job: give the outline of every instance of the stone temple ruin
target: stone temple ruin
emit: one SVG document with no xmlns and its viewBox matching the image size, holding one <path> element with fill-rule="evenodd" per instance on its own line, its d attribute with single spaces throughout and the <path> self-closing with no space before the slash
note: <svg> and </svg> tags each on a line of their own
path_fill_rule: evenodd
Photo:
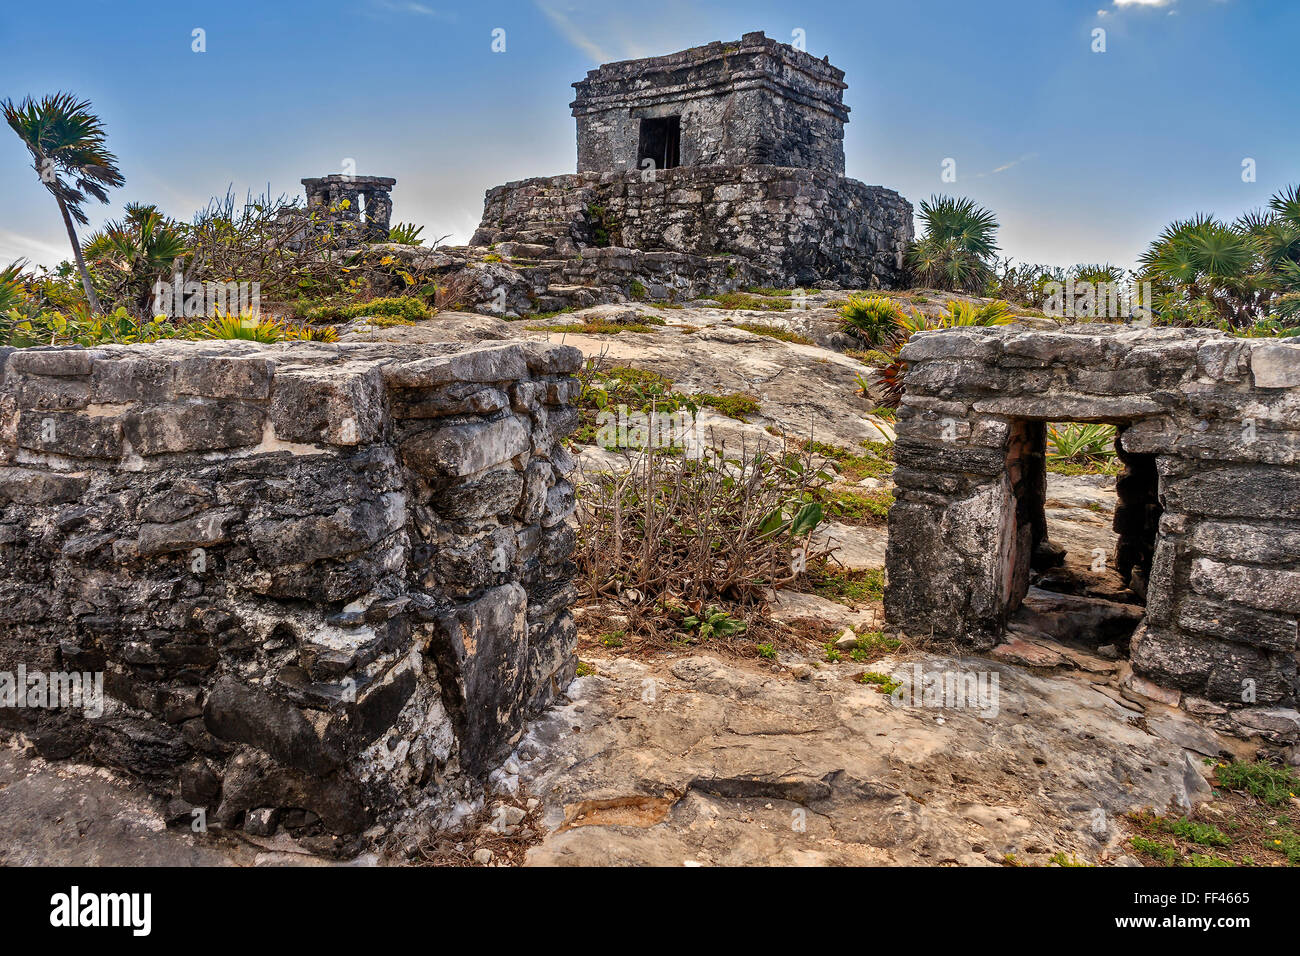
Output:
<svg viewBox="0 0 1300 956">
<path fill-rule="evenodd" d="M 576 83 L 577 173 L 508 183 L 487 192 L 482 223 L 470 242 L 512 257 L 559 263 L 561 279 L 575 285 L 618 285 L 626 296 L 634 280 L 648 287 L 652 297 L 687 296 L 755 284 L 783 286 L 818 284 L 861 288 L 895 285 L 901 277 L 903 252 L 913 236 L 911 205 L 896 192 L 844 177 L 843 127 L 849 111 L 842 101 L 844 73 L 829 64 L 757 32 L 730 43 L 717 42 L 666 56 L 606 64 Z"/>
<path fill-rule="evenodd" d="M 352 224 L 360 241 L 385 242 L 389 236 L 392 207 L 390 193 L 396 182 L 395 178 L 334 174 L 320 178 L 304 178 L 302 183 L 306 191 L 308 213 L 316 215 L 319 221 Z"/>
<path fill-rule="evenodd" d="M 1046 422 L 1097 422 L 1117 425 L 1121 473 L 1117 481 L 1116 551 L 1107 558 L 1129 588 L 1090 610 L 1095 617 L 1123 618 L 1111 605 L 1127 601 L 1140 605 L 1118 642 L 1131 648 L 1132 669 L 1140 681 L 1228 731 L 1294 735 L 1297 696 L 1297 621 L 1300 617 L 1300 344 L 1181 329 L 1149 329 L 1093 325 L 1050 331 L 1003 328 L 962 329 L 915 335 L 902 354 L 909 367 L 897 431 L 896 503 L 890 511 L 885 606 L 889 622 L 911 635 L 931 635 L 985 650 L 1025 621 L 1032 583 L 1042 583 L 1062 557 L 1050 541 L 1044 512 Z M 1096 599 L 1076 597 L 1076 610 Z M 1060 581 L 1042 586 L 1072 590 Z"/>
<path fill-rule="evenodd" d="M 53 683 L 54 675 L 103 673 L 102 705 L 48 707 L 39 693 L 0 707 L 4 730 L 22 732 L 44 758 L 85 760 L 127 771 L 172 798 L 168 816 L 187 825 L 198 809 L 213 823 L 268 833 L 281 826 L 326 848 L 423 802 L 449 802 L 508 755 L 523 723 L 571 681 L 576 665 L 572 598 L 570 457 L 559 441 L 578 424 L 572 402 L 581 352 L 566 346 L 529 343 L 417 346 L 297 343 L 285 345 L 174 340 L 150 345 L 0 350 L 0 579 L 6 606 L 0 672 Z"/>
<path fill-rule="evenodd" d="M 390 231 L 392 208 L 391 191 L 397 180 L 390 177 L 333 174 L 323 177 L 301 179 L 307 198 L 306 210 L 292 208 L 282 209 L 279 215 L 290 224 L 288 243 L 292 246 L 301 243 L 307 234 L 317 235 L 332 234 L 341 246 L 388 241 Z"/>
</svg>

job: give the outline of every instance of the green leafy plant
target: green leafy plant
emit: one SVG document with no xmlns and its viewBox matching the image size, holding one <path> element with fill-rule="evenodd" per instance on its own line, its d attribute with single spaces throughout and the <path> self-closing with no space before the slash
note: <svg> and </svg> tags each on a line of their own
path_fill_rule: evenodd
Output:
<svg viewBox="0 0 1300 956">
<path fill-rule="evenodd" d="M 390 242 L 404 245 L 419 246 L 423 244 L 423 240 L 419 238 L 425 227 L 400 222 L 390 227 L 389 238 Z"/>
<path fill-rule="evenodd" d="M 192 334 L 195 338 L 206 339 L 230 339 L 245 340 L 263 343 L 273 343 L 286 339 L 286 329 L 282 323 L 268 318 L 229 316 L 217 316 L 192 329 Z"/>
<path fill-rule="evenodd" d="M 391 317 L 413 322 L 428 318 L 433 314 L 428 305 L 420 299 L 412 297 L 374 298 L 367 301 L 343 303 L 328 303 L 317 305 L 306 303 L 294 311 L 310 322 L 340 322 L 362 317 Z"/>
<path fill-rule="evenodd" d="M 1272 806 L 1281 806 L 1300 793 L 1300 776 L 1290 768 L 1261 762 L 1249 763 L 1236 761 L 1216 767 L 1215 773 L 1220 785 L 1230 790 L 1244 791 Z"/>
<path fill-rule="evenodd" d="M 873 686 L 875 690 L 883 695 L 890 695 L 902 685 L 900 681 L 891 676 L 875 672 L 865 672 L 857 677 L 858 682 Z"/>
<path fill-rule="evenodd" d="M 993 263 L 998 247 L 994 238 L 999 225 L 996 216 L 970 199 L 936 195 L 920 202 L 920 217 L 923 227 L 923 234 L 906 252 L 906 261 L 916 284 L 932 288 L 955 291 L 980 292 L 994 279 Z"/>
<path fill-rule="evenodd" d="M 1140 258 L 1142 277 L 1152 282 L 1156 292 L 1157 310 L 1163 322 L 1206 324 L 1212 319 L 1233 328 L 1246 328 L 1270 316 L 1287 324 L 1300 317 L 1300 186 L 1292 185 L 1272 196 L 1266 210 L 1248 213 L 1229 223 L 1203 213 L 1172 223 L 1164 229 Z"/>
<path fill-rule="evenodd" d="M 1114 444 L 1117 431 L 1113 425 L 1070 423 L 1065 425 L 1049 424 L 1047 430 L 1047 459 L 1049 463 L 1073 463 L 1078 464 L 1105 463 L 1115 458 Z"/>
<path fill-rule="evenodd" d="M 87 239 L 83 249 L 84 256 L 104 285 L 105 298 L 112 302 L 122 302 L 143 315 L 151 309 L 155 283 L 172 276 L 180 259 L 189 252 L 180 226 L 164 217 L 155 205 L 133 204 L 126 205 L 124 218 L 110 223 Z"/>
<path fill-rule="evenodd" d="M 901 322 L 906 319 L 906 312 L 892 299 L 878 296 L 852 296 L 839 310 L 845 332 L 871 348 L 883 348 L 892 345 L 897 337 Z"/>
<path fill-rule="evenodd" d="M 703 612 L 700 616 L 692 615 L 683 619 L 682 625 L 685 630 L 697 632 L 700 639 L 706 639 L 714 636 L 727 637 L 738 635 L 746 630 L 746 623 L 733 617 L 724 610 L 711 608 Z"/>
</svg>

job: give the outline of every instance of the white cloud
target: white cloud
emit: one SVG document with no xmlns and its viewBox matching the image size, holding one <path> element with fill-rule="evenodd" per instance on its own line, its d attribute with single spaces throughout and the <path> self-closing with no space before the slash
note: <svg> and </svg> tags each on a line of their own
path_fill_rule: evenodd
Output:
<svg viewBox="0 0 1300 956">
<path fill-rule="evenodd" d="M 26 259 L 29 266 L 44 265 L 52 268 L 63 260 L 72 258 L 71 244 L 67 242 L 60 246 L 12 231 L 0 229 L 0 268 L 18 259 Z"/>
<path fill-rule="evenodd" d="M 1170 5 L 1177 0 L 1113 0 L 1115 6 L 1119 7 L 1134 6 L 1138 6 L 1161 7 Z"/>
</svg>

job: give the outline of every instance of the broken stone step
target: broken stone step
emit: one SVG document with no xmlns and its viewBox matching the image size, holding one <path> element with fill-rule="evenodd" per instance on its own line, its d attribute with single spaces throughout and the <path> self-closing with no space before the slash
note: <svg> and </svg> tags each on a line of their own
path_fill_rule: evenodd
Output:
<svg viewBox="0 0 1300 956">
<path fill-rule="evenodd" d="M 1134 631 L 1145 615 L 1145 607 L 1078 595 L 1064 594 L 1031 587 L 1012 620 L 1014 624 L 1044 634 L 1057 641 L 1078 641 L 1090 647 L 1112 644 L 1127 647 Z"/>
</svg>

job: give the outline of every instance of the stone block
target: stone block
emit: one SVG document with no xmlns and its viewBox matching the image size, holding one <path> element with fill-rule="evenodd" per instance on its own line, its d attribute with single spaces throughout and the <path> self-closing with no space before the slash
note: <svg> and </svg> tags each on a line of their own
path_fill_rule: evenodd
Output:
<svg viewBox="0 0 1300 956">
<path fill-rule="evenodd" d="M 167 454 L 216 451 L 256 445 L 262 441 L 266 412 L 255 404 L 239 402 L 215 402 L 199 400 L 193 402 L 153 406 L 129 413 L 125 419 L 125 433 L 135 452 L 146 457 Z"/>
</svg>

